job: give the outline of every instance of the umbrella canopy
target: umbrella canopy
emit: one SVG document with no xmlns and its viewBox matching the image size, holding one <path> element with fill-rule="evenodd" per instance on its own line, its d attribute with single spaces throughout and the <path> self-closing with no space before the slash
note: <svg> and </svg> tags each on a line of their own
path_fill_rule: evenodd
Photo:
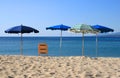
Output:
<svg viewBox="0 0 120 78">
<path fill-rule="evenodd" d="M 113 32 L 114 30 L 110 28 L 100 25 L 93 25 L 92 27 L 98 30 L 102 33 Z"/>
<path fill-rule="evenodd" d="M 35 33 L 39 33 L 39 31 L 31 27 L 26 26 L 22 25 L 18 26 L 16 26 L 11 28 L 7 30 L 5 30 L 5 33 L 17 33 L 15 34 L 20 33 L 29 33 L 34 32 Z"/>
<path fill-rule="evenodd" d="M 61 30 L 60 43 L 60 48 L 62 45 L 62 31 L 66 31 L 71 28 L 71 27 L 61 24 L 59 25 L 52 26 L 50 27 L 46 27 L 46 30 L 50 29 L 51 30 Z"/>
<path fill-rule="evenodd" d="M 5 33 L 15 33 L 16 34 L 21 33 L 21 43 L 20 47 L 21 45 L 20 49 L 21 55 L 23 54 L 23 50 L 22 45 L 23 45 L 22 34 L 25 33 L 29 33 L 34 32 L 35 33 L 39 33 L 39 31 L 31 27 L 26 26 L 22 25 L 18 25 L 20 26 L 15 26 L 9 29 L 5 30 Z"/>
<path fill-rule="evenodd" d="M 91 27 L 91 25 L 83 24 L 75 24 L 77 25 L 73 25 L 75 26 L 71 28 L 70 31 L 73 32 L 78 33 L 82 33 L 87 34 L 88 33 L 92 33 L 96 31 L 98 32 L 99 31 Z"/>
<path fill-rule="evenodd" d="M 113 32 L 114 30 L 110 28 L 100 25 L 94 25 L 91 27 L 100 31 L 101 34 L 102 33 Z M 97 35 L 99 32 L 95 32 L 96 36 L 96 58 L 98 55 L 98 40 Z"/>
<path fill-rule="evenodd" d="M 84 34 L 96 32 L 100 32 L 99 31 L 93 28 L 89 25 L 85 24 L 75 24 L 77 25 L 73 25 L 75 26 L 71 28 L 70 31 L 73 32 L 78 33 L 82 33 L 82 57 L 84 54 Z"/>
<path fill-rule="evenodd" d="M 71 29 L 71 27 L 61 24 L 59 25 L 52 26 L 50 27 L 46 27 L 47 31 L 48 29 L 53 30 L 61 30 L 65 31 L 69 29 L 70 27 Z"/>
</svg>

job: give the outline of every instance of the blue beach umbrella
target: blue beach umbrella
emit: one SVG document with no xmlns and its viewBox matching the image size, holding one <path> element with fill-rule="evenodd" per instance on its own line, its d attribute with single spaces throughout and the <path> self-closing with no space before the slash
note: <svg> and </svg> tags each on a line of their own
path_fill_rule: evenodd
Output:
<svg viewBox="0 0 120 78">
<path fill-rule="evenodd" d="M 113 32 L 114 30 L 110 28 L 100 25 L 93 25 L 92 27 L 100 31 L 100 33 L 102 33 Z"/>
<path fill-rule="evenodd" d="M 5 30 L 5 33 L 12 33 L 16 34 L 20 33 L 21 35 L 21 44 L 20 48 L 21 56 L 23 53 L 23 46 L 22 48 L 23 45 L 22 34 L 27 33 L 32 33 L 30 32 L 39 33 L 39 31 L 31 27 L 26 26 L 22 25 L 18 25 L 20 26 L 15 26 L 9 29 Z"/>
<path fill-rule="evenodd" d="M 50 27 L 46 27 L 46 30 L 50 29 L 51 30 L 60 30 L 61 31 L 60 42 L 60 49 L 62 45 L 62 31 L 66 31 L 71 28 L 71 27 L 61 24 L 59 25 L 52 26 Z"/>
<path fill-rule="evenodd" d="M 94 25 L 91 27 L 100 31 L 101 32 L 94 32 L 96 35 L 96 56 L 98 56 L 98 40 L 97 35 L 98 33 L 102 33 L 113 32 L 114 30 L 105 26 L 99 25 Z"/>
</svg>

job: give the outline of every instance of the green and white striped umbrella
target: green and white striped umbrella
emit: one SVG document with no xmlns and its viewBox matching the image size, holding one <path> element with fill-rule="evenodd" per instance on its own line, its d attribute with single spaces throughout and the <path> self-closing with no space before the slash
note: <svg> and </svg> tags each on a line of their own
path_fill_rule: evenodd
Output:
<svg viewBox="0 0 120 78">
<path fill-rule="evenodd" d="M 82 33 L 82 57 L 84 54 L 84 34 L 90 33 L 94 33 L 99 32 L 99 31 L 91 27 L 91 25 L 83 24 L 77 24 L 73 26 L 70 30 L 71 32 L 78 33 Z"/>
<path fill-rule="evenodd" d="M 85 33 L 83 34 L 92 33 L 96 31 L 96 30 L 91 27 L 91 25 L 83 24 L 75 24 L 77 25 L 73 25 L 75 26 L 70 29 L 71 32 L 80 33 Z"/>
</svg>

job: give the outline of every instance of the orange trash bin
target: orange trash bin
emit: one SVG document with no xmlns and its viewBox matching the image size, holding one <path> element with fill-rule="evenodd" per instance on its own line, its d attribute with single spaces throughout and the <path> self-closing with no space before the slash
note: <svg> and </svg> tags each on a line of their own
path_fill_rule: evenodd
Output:
<svg viewBox="0 0 120 78">
<path fill-rule="evenodd" d="M 48 45 L 45 43 L 40 43 L 42 44 L 38 44 L 38 55 L 43 54 L 47 54 L 48 56 Z"/>
</svg>

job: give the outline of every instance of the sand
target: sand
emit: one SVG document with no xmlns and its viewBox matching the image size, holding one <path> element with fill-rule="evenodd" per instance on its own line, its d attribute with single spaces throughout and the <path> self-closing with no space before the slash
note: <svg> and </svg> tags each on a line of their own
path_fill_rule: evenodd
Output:
<svg viewBox="0 0 120 78">
<path fill-rule="evenodd" d="M 0 59 L 0 78 L 120 78 L 120 58 L 105 58 L 101 57 L 97 58 L 93 58 L 81 56 L 77 56 L 63 57 L 59 57 L 41 56 L 2 56 L 1 54 Z"/>
</svg>

